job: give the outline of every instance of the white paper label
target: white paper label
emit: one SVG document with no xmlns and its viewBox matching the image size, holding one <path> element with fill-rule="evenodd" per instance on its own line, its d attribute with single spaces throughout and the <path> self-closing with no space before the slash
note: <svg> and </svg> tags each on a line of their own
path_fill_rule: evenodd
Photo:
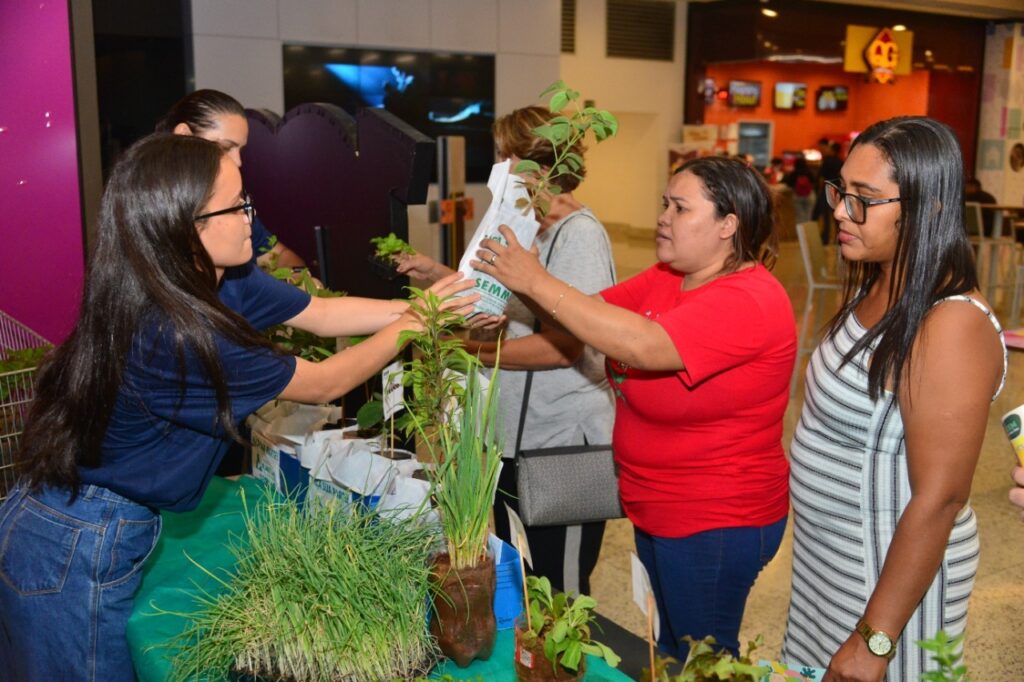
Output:
<svg viewBox="0 0 1024 682">
<path fill-rule="evenodd" d="M 385 420 L 389 419 L 403 407 L 402 365 L 400 361 L 395 361 L 384 368 L 382 372 L 383 400 L 383 412 Z"/>
<path fill-rule="evenodd" d="M 513 545 L 522 555 L 526 563 L 532 568 L 532 559 L 524 527 L 522 522 L 517 513 L 506 503 L 504 505 L 508 514 Z"/>
<path fill-rule="evenodd" d="M 648 604 L 654 605 L 653 592 L 649 576 L 643 564 L 635 553 L 631 553 L 632 599 L 644 615 L 652 618 L 654 639 L 658 639 L 660 635 L 660 621 L 657 608 L 652 608 L 653 613 L 648 613 Z"/>
</svg>

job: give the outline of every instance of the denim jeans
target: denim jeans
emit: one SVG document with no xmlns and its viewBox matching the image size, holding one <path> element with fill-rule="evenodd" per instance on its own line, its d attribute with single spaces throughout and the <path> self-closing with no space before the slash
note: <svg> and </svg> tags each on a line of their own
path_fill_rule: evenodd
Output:
<svg viewBox="0 0 1024 682">
<path fill-rule="evenodd" d="M 35 493 L 16 488 L 0 508 L 0 669 L 19 682 L 80 681 L 112 682 L 135 680 L 125 632 L 144 562 L 155 546 L 162 522 L 158 513 L 98 486 L 82 486 L 78 497 L 69 505 L 69 491 L 46 487 Z"/>
<path fill-rule="evenodd" d="M 775 555 L 780 545 L 786 523 L 784 519 L 768 526 L 715 529 L 680 538 L 666 538 L 653 536 L 635 528 L 637 553 L 650 577 L 660 619 L 659 650 L 682 661 L 686 660 L 690 645 L 681 639 L 688 635 L 698 640 L 712 634 L 719 646 L 737 654 L 739 645 L 738 636 L 747 597 L 760 571 Z"/>
</svg>

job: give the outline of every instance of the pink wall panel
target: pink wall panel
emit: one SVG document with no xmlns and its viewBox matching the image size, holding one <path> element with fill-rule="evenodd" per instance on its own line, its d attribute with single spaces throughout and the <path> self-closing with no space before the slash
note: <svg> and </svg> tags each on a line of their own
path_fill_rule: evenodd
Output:
<svg viewBox="0 0 1024 682">
<path fill-rule="evenodd" d="M 0 1 L 0 309 L 52 341 L 61 342 L 73 326 L 81 293 L 84 265 L 70 31 L 67 1 L 62 0 Z"/>
</svg>

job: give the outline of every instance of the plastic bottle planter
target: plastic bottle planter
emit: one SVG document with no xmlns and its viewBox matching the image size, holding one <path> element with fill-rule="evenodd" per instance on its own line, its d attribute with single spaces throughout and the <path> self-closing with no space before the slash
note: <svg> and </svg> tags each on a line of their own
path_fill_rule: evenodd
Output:
<svg viewBox="0 0 1024 682">
<path fill-rule="evenodd" d="M 491 655 L 496 637 L 496 621 L 493 609 L 496 584 L 495 564 L 489 556 L 473 568 L 453 570 L 447 553 L 436 556 L 432 574 L 439 593 L 433 596 L 434 614 L 430 621 L 430 629 L 443 653 L 460 667 L 466 667 L 475 659 L 487 660 Z"/>
</svg>

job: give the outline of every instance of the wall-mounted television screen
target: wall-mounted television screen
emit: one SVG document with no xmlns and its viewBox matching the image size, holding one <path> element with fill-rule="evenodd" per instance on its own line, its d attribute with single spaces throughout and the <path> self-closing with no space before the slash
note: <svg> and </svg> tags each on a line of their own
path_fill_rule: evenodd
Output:
<svg viewBox="0 0 1024 682">
<path fill-rule="evenodd" d="M 818 89 L 815 98 L 817 111 L 846 111 L 848 103 L 848 87 L 843 85 L 836 85 L 832 86 L 823 86 Z"/>
<path fill-rule="evenodd" d="M 753 108 L 760 105 L 761 97 L 761 83 L 757 81 L 731 80 L 728 84 L 728 106 L 733 107 Z"/>
<path fill-rule="evenodd" d="M 494 160 L 494 145 L 491 127 L 494 121 L 495 83 L 495 60 L 493 55 L 458 54 L 310 46 L 284 44 L 283 49 L 284 93 L 286 110 L 307 102 L 324 102 L 337 105 L 354 115 L 362 106 L 383 108 L 428 136 L 458 135 L 466 138 L 466 182 L 486 182 Z"/>
<path fill-rule="evenodd" d="M 807 91 L 807 86 L 805 83 L 785 82 L 777 82 L 774 87 L 774 96 L 773 100 L 774 108 L 782 110 L 801 109 L 806 107 Z"/>
</svg>

